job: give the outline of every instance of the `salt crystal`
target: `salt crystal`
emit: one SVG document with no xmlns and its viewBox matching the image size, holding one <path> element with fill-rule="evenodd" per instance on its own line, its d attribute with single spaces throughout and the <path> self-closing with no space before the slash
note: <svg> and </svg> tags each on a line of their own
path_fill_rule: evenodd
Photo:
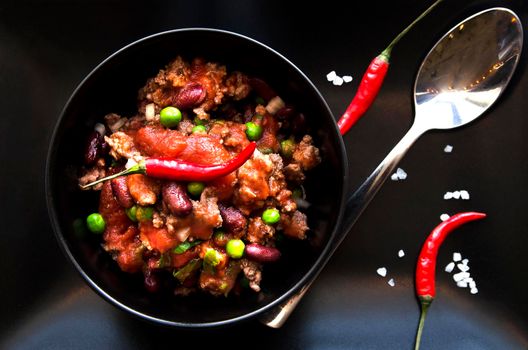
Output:
<svg viewBox="0 0 528 350">
<path fill-rule="evenodd" d="M 329 81 L 333 81 L 337 76 L 335 71 L 332 71 L 326 75 L 327 80 Z"/>
<path fill-rule="evenodd" d="M 458 264 L 457 265 L 458 269 L 463 272 L 469 271 L 470 267 L 464 264 L 460 263 Z"/>
<path fill-rule="evenodd" d="M 454 191 L 453 194 L 453 198 L 456 199 L 460 199 L 461 195 L 460 191 Z"/>
<path fill-rule="evenodd" d="M 338 76 L 333 79 L 333 84 L 337 86 L 341 86 L 343 83 L 343 79 L 340 77 Z"/>
<path fill-rule="evenodd" d="M 475 289 L 476 287 L 476 282 L 472 280 L 467 283 L 469 283 L 469 287 L 472 289 Z"/>
<path fill-rule="evenodd" d="M 449 219 L 450 217 L 448 214 L 444 213 L 443 215 L 442 213 L 440 217 L 441 221 L 445 221 Z"/>
<path fill-rule="evenodd" d="M 348 75 L 346 75 L 342 77 L 343 81 L 346 83 L 348 83 L 352 81 L 353 79 L 353 77 Z"/>
<path fill-rule="evenodd" d="M 469 261 L 470 260 L 466 258 L 462 260 L 462 264 L 467 265 Z"/>
<path fill-rule="evenodd" d="M 382 268 L 378 268 L 376 272 L 380 275 L 380 276 L 385 277 L 387 273 L 387 269 L 384 267 L 380 267 Z"/>
<path fill-rule="evenodd" d="M 405 256 L 405 252 L 404 251 L 400 249 L 398 252 L 398 257 L 402 258 L 403 257 Z"/>
<path fill-rule="evenodd" d="M 477 294 L 478 293 L 478 289 L 476 288 L 471 288 L 470 293 L 473 294 Z"/>
<path fill-rule="evenodd" d="M 465 190 L 461 190 L 460 193 L 461 199 L 465 200 L 469 200 L 470 199 L 470 195 L 469 195 L 468 191 Z"/>
<path fill-rule="evenodd" d="M 460 272 L 453 275 L 453 277 L 454 281 L 457 282 L 461 281 L 470 276 L 471 275 L 467 272 Z"/>
<path fill-rule="evenodd" d="M 454 252 L 453 255 L 453 261 L 456 262 L 461 261 L 462 259 L 462 257 L 460 253 L 456 252 Z"/>
<path fill-rule="evenodd" d="M 454 262 L 450 262 L 445 268 L 445 271 L 449 273 L 451 273 L 453 270 L 455 266 L 455 263 Z"/>
<path fill-rule="evenodd" d="M 453 146 L 449 145 L 446 145 L 444 149 L 444 152 L 447 153 L 451 153 L 453 149 Z"/>
<path fill-rule="evenodd" d="M 399 168 L 397 168 L 396 173 L 396 174 L 400 180 L 405 180 L 407 178 L 407 174 L 403 169 Z"/>
<path fill-rule="evenodd" d="M 445 193 L 443 198 L 446 200 L 454 198 L 453 197 L 453 193 L 451 192 L 447 192 Z"/>
<path fill-rule="evenodd" d="M 392 287 L 396 286 L 395 285 L 395 282 L 393 278 L 391 278 L 388 282 L 388 284 Z"/>
<path fill-rule="evenodd" d="M 464 280 L 460 280 L 462 281 L 459 281 L 456 283 L 457 287 L 463 288 L 467 288 L 468 287 L 468 283 Z"/>
<path fill-rule="evenodd" d="M 391 175 L 391 180 L 394 181 L 398 181 L 398 179 L 399 179 L 397 174 L 395 173 Z"/>
</svg>

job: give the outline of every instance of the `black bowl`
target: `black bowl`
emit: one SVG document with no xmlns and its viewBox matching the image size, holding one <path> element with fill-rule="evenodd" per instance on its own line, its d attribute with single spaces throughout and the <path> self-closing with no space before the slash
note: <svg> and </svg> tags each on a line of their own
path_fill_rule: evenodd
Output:
<svg viewBox="0 0 528 350">
<path fill-rule="evenodd" d="M 306 76 L 281 54 L 254 40 L 234 33 L 209 29 L 185 29 L 165 32 L 142 39 L 118 51 L 95 68 L 80 84 L 67 103 L 56 125 L 48 153 L 46 173 L 46 188 L 49 213 L 57 238 L 66 255 L 89 285 L 108 301 L 129 313 L 160 324 L 178 327 L 194 327 L 217 326 L 247 319 L 259 315 L 280 302 L 300 288 L 305 280 L 317 271 L 328 256 L 329 249 L 335 242 L 336 229 L 342 217 L 347 174 L 345 149 L 331 112 L 322 96 Z M 307 211 L 312 238 L 307 241 L 286 241 L 280 263 L 265 266 L 261 293 L 244 293 L 239 297 L 233 296 L 217 298 L 203 294 L 187 297 L 149 294 L 144 288 L 141 277 L 121 272 L 117 265 L 101 247 L 101 237 L 76 230 L 76 222 L 97 209 L 98 193 L 80 191 L 77 186 L 76 175 L 83 156 L 84 138 L 107 113 L 113 112 L 131 117 L 137 110 L 137 93 L 149 77 L 153 76 L 178 54 L 188 60 L 200 56 L 226 65 L 229 71 L 238 70 L 266 80 L 285 101 L 294 105 L 305 114 L 310 132 L 322 152 L 323 163 L 309 174 L 305 185 L 311 205 Z"/>
</svg>

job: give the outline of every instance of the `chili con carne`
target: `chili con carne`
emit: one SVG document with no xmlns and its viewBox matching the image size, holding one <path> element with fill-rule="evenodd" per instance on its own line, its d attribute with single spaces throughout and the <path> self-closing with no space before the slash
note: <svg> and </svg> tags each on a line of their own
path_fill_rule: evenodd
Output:
<svg viewBox="0 0 528 350">
<path fill-rule="evenodd" d="M 419 21 L 437 6 L 442 0 L 437 0 L 408 26 L 400 33 L 393 40 L 383 52 L 372 60 L 363 76 L 357 91 L 353 99 L 339 120 L 338 125 L 341 135 L 344 135 L 370 107 L 380 90 L 383 82 L 388 70 L 392 49 L 407 32 Z"/>
<path fill-rule="evenodd" d="M 145 159 L 125 170 L 110 176 L 106 177 L 80 187 L 85 189 L 102 182 L 121 176 L 135 174 L 143 174 L 151 177 L 179 181 L 201 181 L 205 182 L 227 175 L 242 166 L 252 155 L 256 147 L 256 143 L 252 142 L 242 150 L 239 154 L 223 164 L 207 165 L 202 165 L 169 158 L 162 158 L 154 157 Z"/>
<path fill-rule="evenodd" d="M 419 349 L 425 318 L 429 307 L 436 295 L 435 280 L 436 260 L 439 248 L 448 234 L 458 227 L 465 223 L 486 217 L 486 214 L 477 212 L 463 212 L 452 216 L 435 227 L 428 237 L 423 245 L 419 255 L 416 270 L 415 288 L 421 307 L 421 312 L 419 324 L 416 337 L 415 350 Z"/>
</svg>

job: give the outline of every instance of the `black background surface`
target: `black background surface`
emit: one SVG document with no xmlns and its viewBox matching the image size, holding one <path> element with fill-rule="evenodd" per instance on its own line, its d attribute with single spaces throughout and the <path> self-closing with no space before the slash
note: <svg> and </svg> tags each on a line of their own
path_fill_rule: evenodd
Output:
<svg viewBox="0 0 528 350">
<path fill-rule="evenodd" d="M 429 313 L 423 339 L 423 349 L 528 349 L 528 304 L 525 300 L 528 242 L 525 207 L 528 176 L 528 141 L 526 53 L 506 93 L 486 115 L 468 127 L 448 132 L 430 132 L 419 140 L 399 165 L 409 174 L 405 182 L 388 180 L 282 330 L 271 330 L 255 321 L 222 329 L 189 331 L 162 328 L 135 319 L 105 302 L 84 283 L 59 249 L 48 219 L 44 189 L 44 168 L 49 139 L 60 111 L 78 83 L 102 60 L 126 44 L 156 32 L 183 27 L 209 27 L 235 31 L 261 41 L 286 56 L 308 75 L 325 97 L 336 117 L 345 110 L 369 61 L 427 5 L 425 1 L 408 0 L 378 3 L 326 1 L 314 4 L 279 1 L 172 1 L 135 2 L 127 1 L 25 1 L 0 3 L 0 132 L 2 217 L 0 271 L 0 347 L 9 349 L 120 348 L 177 347 L 190 340 L 206 347 L 228 345 L 292 349 L 412 349 L 419 311 L 413 288 L 414 265 L 422 242 L 442 214 L 475 209 L 489 213 L 487 220 L 462 229 L 447 240 L 439 255 L 438 296 Z M 386 83 L 372 109 L 345 137 L 353 187 L 358 187 L 409 128 L 413 117 L 412 88 L 417 68 L 428 50 L 444 32 L 467 16 L 491 6 L 504 6 L 516 10 L 525 26 L 528 22 L 528 3 L 521 1 L 469 1 L 447 0 L 425 21 L 420 23 L 395 49 Z M 457 287 L 443 268 L 457 250 L 470 260 L 471 271 L 480 291 L 477 296 Z M 337 87 L 326 81 L 326 74 L 332 70 L 355 77 L 352 83 Z M 465 189 L 472 195 L 469 201 L 443 201 L 444 192 Z M 389 269 L 387 278 L 380 278 L 375 270 L 382 265 Z M 455 146 L 451 155 L 442 152 L 447 143 Z M 399 248 L 406 252 L 405 258 L 397 258 Z M 387 285 L 388 278 L 394 278 L 396 287 Z"/>
</svg>

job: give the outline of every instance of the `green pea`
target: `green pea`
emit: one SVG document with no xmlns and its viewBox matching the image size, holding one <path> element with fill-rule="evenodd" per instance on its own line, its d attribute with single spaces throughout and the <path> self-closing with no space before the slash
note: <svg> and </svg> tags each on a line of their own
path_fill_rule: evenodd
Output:
<svg viewBox="0 0 528 350">
<path fill-rule="evenodd" d="M 134 222 L 136 222 L 138 221 L 137 216 L 137 206 L 133 206 L 130 208 L 126 209 L 126 213 L 130 220 Z"/>
<path fill-rule="evenodd" d="M 205 126 L 203 125 L 197 125 L 192 128 L 192 132 L 193 134 L 198 133 L 206 133 L 207 131 Z"/>
<path fill-rule="evenodd" d="M 255 103 L 259 105 L 264 105 L 266 104 L 265 100 L 261 97 L 257 97 L 256 99 L 255 97 Z"/>
<path fill-rule="evenodd" d="M 262 215 L 262 219 L 266 224 L 271 225 L 277 223 L 280 219 L 280 215 L 279 211 L 275 208 L 269 208 L 264 211 Z"/>
<path fill-rule="evenodd" d="M 201 119 L 197 116 L 196 116 L 193 121 L 194 121 L 194 124 L 197 125 L 204 125 L 206 121 L 202 119 Z"/>
<path fill-rule="evenodd" d="M 245 130 L 248 139 L 252 141 L 256 141 L 260 139 L 262 136 L 262 131 L 263 133 L 262 127 L 252 122 L 245 123 L 246 127 L 246 132 Z"/>
<path fill-rule="evenodd" d="M 295 143 L 293 139 L 287 139 L 280 142 L 281 152 L 282 155 L 287 158 L 291 158 L 293 154 L 295 147 Z"/>
<path fill-rule="evenodd" d="M 147 221 L 152 220 L 153 216 L 153 208 L 151 207 L 141 207 L 141 206 L 137 208 L 136 213 L 137 220 L 142 221 Z"/>
<path fill-rule="evenodd" d="M 195 197 L 199 197 L 202 192 L 203 191 L 205 186 L 204 183 L 200 182 L 191 182 L 187 184 L 187 189 L 190 194 Z"/>
<path fill-rule="evenodd" d="M 99 234 L 104 232 L 106 226 L 105 221 L 101 214 L 97 213 L 93 213 L 88 216 L 86 220 L 87 225 L 89 230 L 94 233 L 98 233 Z"/>
<path fill-rule="evenodd" d="M 213 267 L 217 266 L 220 262 L 222 257 L 220 253 L 214 249 L 213 250 L 212 248 L 207 250 L 204 256 L 204 263 L 212 267 Z"/>
<path fill-rule="evenodd" d="M 231 258 L 238 259 L 242 257 L 244 253 L 245 245 L 243 241 L 239 239 L 232 239 L 227 242 L 226 249 L 227 255 L 231 257 Z"/>
<path fill-rule="evenodd" d="M 175 127 L 178 125 L 182 118 L 182 114 L 180 110 L 179 109 L 175 107 L 170 106 L 163 108 L 160 112 L 160 123 L 166 127 L 170 128 Z"/>
</svg>

